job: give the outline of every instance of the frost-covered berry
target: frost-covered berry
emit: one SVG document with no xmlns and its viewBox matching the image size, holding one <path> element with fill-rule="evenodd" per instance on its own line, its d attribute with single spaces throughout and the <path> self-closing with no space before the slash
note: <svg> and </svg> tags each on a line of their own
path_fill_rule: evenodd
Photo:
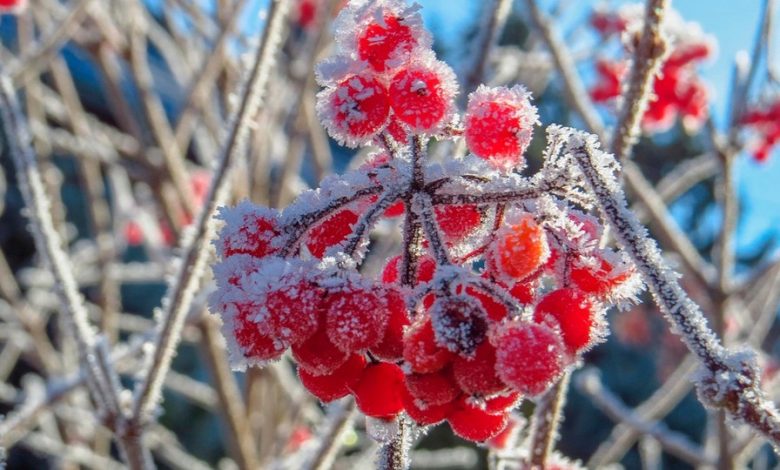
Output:
<svg viewBox="0 0 780 470">
<path fill-rule="evenodd" d="M 506 449 L 513 445 L 518 435 L 520 426 L 517 419 L 509 415 L 507 424 L 504 429 L 487 441 L 486 445 L 492 449 Z"/>
<path fill-rule="evenodd" d="M 415 284 L 429 282 L 433 279 L 436 267 L 436 261 L 429 255 L 424 255 L 418 260 L 417 264 Z M 400 278 L 399 273 L 403 256 L 399 255 L 388 260 L 384 268 L 381 276 L 383 282 L 389 284 L 398 283 Z"/>
<path fill-rule="evenodd" d="M 385 328 L 385 332 L 381 341 L 370 349 L 371 354 L 379 359 L 390 362 L 396 362 L 402 360 L 403 356 L 403 337 L 405 329 L 410 323 L 409 313 L 408 313 L 402 293 L 394 288 L 387 289 L 386 295 L 388 310 L 387 324 Z"/>
<path fill-rule="evenodd" d="M 262 258 L 271 254 L 279 249 L 274 245 L 275 238 L 279 235 L 278 226 L 278 213 L 271 209 L 255 205 L 245 199 L 233 208 L 224 207 L 220 208 L 218 216 L 225 224 L 216 243 L 219 256 L 225 258 L 240 254 L 248 254 L 258 258 Z"/>
<path fill-rule="evenodd" d="M 403 358 L 410 366 L 412 370 L 417 373 L 431 373 L 439 370 L 446 366 L 453 357 L 453 354 L 448 350 L 438 345 L 436 341 L 433 327 L 429 317 L 424 317 L 411 325 L 406 331 L 404 337 Z"/>
<path fill-rule="evenodd" d="M 339 289 L 338 291 L 329 293 L 329 307 L 326 313 L 326 329 L 331 342 L 343 351 L 349 352 L 365 350 L 377 344 L 383 338 L 387 321 L 388 312 L 386 300 L 380 291 L 374 289 L 370 286 L 354 285 L 349 285 Z"/>
<path fill-rule="evenodd" d="M 488 328 L 486 315 L 476 299 L 468 296 L 446 296 L 437 298 L 430 310 L 431 319 L 437 344 L 453 352 L 466 357 L 473 355 L 475 350 L 485 339 Z"/>
<path fill-rule="evenodd" d="M 491 397 L 484 400 L 484 410 L 490 414 L 502 414 L 512 410 L 518 406 L 522 400 L 522 395 L 516 391 L 509 391 Z"/>
<path fill-rule="evenodd" d="M 317 112 L 320 120 L 334 139 L 349 146 L 355 146 L 369 140 L 385 126 L 390 112 L 390 105 L 388 97 L 388 91 L 378 78 L 369 73 L 364 72 L 350 77 L 342 81 L 335 87 L 329 87 L 317 94 Z"/>
<path fill-rule="evenodd" d="M 406 388 L 403 394 L 403 400 L 404 408 L 408 416 L 420 426 L 424 426 L 436 424 L 445 420 L 447 416 L 451 413 L 455 405 L 454 401 L 449 402 L 438 405 L 425 404 L 413 396 Z"/>
<path fill-rule="evenodd" d="M 481 224 L 483 214 L 477 206 L 473 205 L 441 205 L 435 207 L 435 215 L 440 229 L 447 241 L 456 242 L 464 238 L 476 230 Z"/>
<path fill-rule="evenodd" d="M 490 414 L 474 404 L 465 399 L 461 399 L 454 410 L 447 419 L 454 433 L 465 439 L 477 442 L 485 441 L 497 435 L 503 430 L 507 423 L 508 418 L 507 414 Z"/>
<path fill-rule="evenodd" d="M 576 260 L 570 270 L 569 277 L 574 286 L 587 293 L 600 297 L 605 297 L 610 295 L 622 285 L 627 283 L 635 274 L 634 269 L 623 261 L 617 253 L 607 250 L 594 254 L 596 258 L 595 263 L 580 263 Z"/>
<path fill-rule="evenodd" d="M 446 64 L 433 59 L 417 61 L 403 68 L 393 77 L 389 86 L 390 102 L 393 111 L 398 120 L 408 126 L 412 131 L 420 133 L 432 133 L 439 129 L 449 118 L 453 110 L 453 102 L 457 89 L 454 73 Z"/>
<path fill-rule="evenodd" d="M 488 161 L 498 168 L 507 169 L 519 166 L 523 161 L 523 154 L 529 145 L 532 138 L 533 128 L 538 122 L 537 108 L 530 103 L 530 95 L 522 86 L 490 88 L 482 85 L 470 95 L 465 116 L 465 127 L 464 134 L 468 148 L 475 155 Z"/>
<path fill-rule="evenodd" d="M 367 62 L 375 71 L 384 72 L 390 62 L 396 63 L 404 57 L 408 55 L 417 44 L 412 28 L 404 23 L 404 18 L 400 18 L 387 11 L 366 25 L 365 29 L 359 33 L 357 44 L 358 57 Z"/>
<path fill-rule="evenodd" d="M 260 362 L 276 360 L 284 353 L 286 347 L 282 342 L 270 335 L 261 333 L 256 320 L 259 307 L 252 303 L 246 303 L 242 302 L 226 306 L 225 326 L 231 329 L 229 337 L 235 338 L 239 353 L 251 362 Z"/>
<path fill-rule="evenodd" d="M 352 389 L 358 408 L 367 416 L 386 419 L 393 417 L 404 409 L 403 400 L 403 394 L 405 389 L 404 374 L 400 367 L 394 364 L 379 362 L 368 366 L 363 371 L 360 378 L 355 384 Z"/>
<path fill-rule="evenodd" d="M 495 267 L 498 272 L 504 276 L 518 281 L 526 278 L 542 266 L 549 256 L 549 250 L 544 230 L 535 221 L 533 216 L 529 213 L 524 213 L 519 215 L 512 225 L 502 230 L 489 253 L 491 266 Z"/>
<path fill-rule="evenodd" d="M 454 359 L 452 366 L 453 373 L 455 380 L 462 391 L 470 395 L 486 396 L 495 394 L 503 390 L 507 387 L 500 379 L 496 373 L 496 350 L 489 342 L 485 341 L 477 348 L 473 357 L 463 357 L 459 356 Z"/>
<path fill-rule="evenodd" d="M 423 374 L 411 374 L 406 376 L 406 385 L 409 392 L 418 400 L 426 405 L 439 405 L 451 402 L 461 393 L 452 375 L 452 371 L 448 368 L 446 368 L 433 373 Z"/>
<path fill-rule="evenodd" d="M 322 222 L 318 225 L 311 229 L 306 242 L 306 246 L 311 254 L 317 258 L 322 258 L 328 249 L 344 241 L 352 232 L 352 225 L 356 223 L 359 217 L 357 213 L 348 209 L 344 209 L 337 212 Z"/>
<path fill-rule="evenodd" d="M 307 282 L 302 281 L 293 285 L 285 286 L 269 291 L 263 298 L 263 304 L 259 316 L 265 321 L 261 328 L 286 344 L 299 344 L 312 336 L 317 330 L 321 304 L 321 293 Z"/>
<path fill-rule="evenodd" d="M 340 349 L 332 343 L 322 321 L 320 326 L 313 336 L 298 345 L 293 345 L 291 349 L 294 359 L 298 362 L 299 366 L 314 375 L 321 375 L 328 374 L 335 370 L 345 363 L 349 357 L 349 354 Z"/>
<path fill-rule="evenodd" d="M 366 366 L 366 358 L 361 354 L 353 354 L 344 364 L 329 374 L 323 375 L 314 375 L 302 368 L 298 368 L 298 375 L 302 383 L 308 391 L 325 403 L 344 397 L 350 393 L 350 388 L 356 384 L 362 374 L 363 370 Z"/>
<path fill-rule="evenodd" d="M 551 292 L 541 299 L 535 310 L 534 319 L 537 323 L 543 323 L 555 328 L 559 328 L 561 333 L 563 342 L 569 352 L 574 354 L 592 344 L 596 326 L 596 312 L 588 296 L 580 290 L 569 288 L 563 288 Z"/>
<path fill-rule="evenodd" d="M 521 393 L 532 396 L 542 393 L 559 377 L 563 369 L 563 346 L 560 339 L 555 332 L 545 325 L 534 324 L 514 323 L 505 326 L 497 335 L 494 342 L 496 349 L 496 368 L 498 376 L 506 383 Z"/>
</svg>

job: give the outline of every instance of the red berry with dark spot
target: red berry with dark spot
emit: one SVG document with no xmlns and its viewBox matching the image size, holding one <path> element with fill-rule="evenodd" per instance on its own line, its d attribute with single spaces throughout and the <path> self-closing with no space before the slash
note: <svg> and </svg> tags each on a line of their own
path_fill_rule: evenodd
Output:
<svg viewBox="0 0 780 470">
<path fill-rule="evenodd" d="M 486 316 L 478 301 L 468 296 L 449 296 L 437 298 L 430 310 L 431 319 L 437 344 L 453 352 L 466 357 L 473 355 L 475 350 L 485 339 L 488 328 Z"/>
</svg>

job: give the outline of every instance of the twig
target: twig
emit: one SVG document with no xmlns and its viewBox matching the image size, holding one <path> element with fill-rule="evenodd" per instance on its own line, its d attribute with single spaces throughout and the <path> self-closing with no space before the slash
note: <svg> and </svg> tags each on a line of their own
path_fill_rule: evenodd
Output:
<svg viewBox="0 0 780 470">
<path fill-rule="evenodd" d="M 643 31 L 633 55 L 631 69 L 628 76 L 628 86 L 622 96 L 622 105 L 611 141 L 610 149 L 620 162 L 628 158 L 639 133 L 641 120 L 646 110 L 649 99 L 652 94 L 654 80 L 662 64 L 668 49 L 668 41 L 662 33 L 662 24 L 669 5 L 669 0 L 648 0 L 645 9 Z"/>
</svg>

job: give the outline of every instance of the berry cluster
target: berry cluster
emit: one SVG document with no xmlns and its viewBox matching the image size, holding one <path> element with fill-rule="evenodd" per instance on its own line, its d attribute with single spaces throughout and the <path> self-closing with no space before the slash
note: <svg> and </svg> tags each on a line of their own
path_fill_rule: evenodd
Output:
<svg viewBox="0 0 780 470">
<path fill-rule="evenodd" d="M 684 22 L 675 11 L 670 11 L 665 22 L 665 31 L 671 42 L 671 52 L 664 62 L 659 73 L 654 82 L 654 97 L 650 101 L 642 122 L 646 131 L 657 132 L 669 129 L 674 123 L 678 116 L 682 118 L 683 124 L 687 129 L 699 129 L 706 119 L 709 93 L 705 84 L 698 76 L 696 70 L 697 64 L 713 56 L 715 52 L 715 44 L 713 39 L 702 32 L 697 24 Z M 629 5 L 616 12 L 596 11 L 591 18 L 591 24 L 603 38 L 621 35 L 630 47 L 635 41 L 642 26 L 644 5 Z M 593 100 L 600 103 L 610 101 L 620 96 L 628 66 L 624 60 L 614 60 L 602 58 L 596 61 L 596 71 L 598 75 L 598 82 L 591 88 L 590 93 Z"/>
<path fill-rule="evenodd" d="M 766 161 L 775 145 L 780 141 L 780 99 L 775 98 L 767 105 L 748 110 L 742 117 L 740 122 L 753 130 L 758 134 L 758 138 L 753 150 L 753 154 L 755 159 L 760 162 Z"/>
<path fill-rule="evenodd" d="M 324 88 L 317 100 L 318 115 L 332 137 L 350 146 L 372 145 L 380 149 L 365 165 L 344 175 L 326 178 L 319 189 L 306 192 L 282 212 L 244 202 L 220 212 L 225 224 L 216 247 L 221 260 L 214 268 L 218 289 L 212 298 L 213 309 L 221 314 L 236 365 L 262 365 L 291 351 L 303 386 L 325 403 L 351 394 L 365 416 L 391 420 L 402 412 L 422 427 L 447 420 L 456 435 L 501 447 L 516 425 L 509 414 L 521 399 L 542 394 L 606 334 L 605 308 L 634 296 L 638 282 L 633 269 L 615 250 L 600 247 L 601 223 L 569 201 L 588 209 L 590 200 L 573 173 L 575 165 L 555 160 L 565 146 L 565 131 L 552 125 L 548 130 L 549 147 L 544 169 L 531 179 L 519 173 L 538 117 L 524 88 L 479 88 L 470 95 L 463 119 L 457 115 L 454 100 L 458 88 L 453 71 L 435 57 L 417 9 L 396 0 L 349 3 L 337 20 L 337 53 L 319 66 L 318 79 Z M 403 248 L 373 277 L 364 267 L 372 228 L 384 219 L 404 215 Z M 471 154 L 438 164 L 427 159 L 428 139 L 464 140 Z"/>
</svg>

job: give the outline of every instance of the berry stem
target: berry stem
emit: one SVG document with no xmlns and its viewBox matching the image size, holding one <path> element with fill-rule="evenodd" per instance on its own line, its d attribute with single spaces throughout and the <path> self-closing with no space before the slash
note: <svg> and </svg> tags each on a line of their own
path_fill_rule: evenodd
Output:
<svg viewBox="0 0 780 470">
<path fill-rule="evenodd" d="M 403 416 L 398 416 L 398 431 L 395 437 L 389 442 L 381 446 L 378 453 L 377 470 L 404 470 L 408 469 L 410 465 L 409 452 L 411 443 L 410 428 L 411 424 L 407 422 Z"/>
<path fill-rule="evenodd" d="M 546 392 L 542 396 L 537 402 L 531 425 L 530 442 L 530 463 L 533 468 L 546 468 L 547 459 L 553 450 L 556 439 L 568 388 L 570 375 L 567 371 L 557 383 Z"/>
</svg>

